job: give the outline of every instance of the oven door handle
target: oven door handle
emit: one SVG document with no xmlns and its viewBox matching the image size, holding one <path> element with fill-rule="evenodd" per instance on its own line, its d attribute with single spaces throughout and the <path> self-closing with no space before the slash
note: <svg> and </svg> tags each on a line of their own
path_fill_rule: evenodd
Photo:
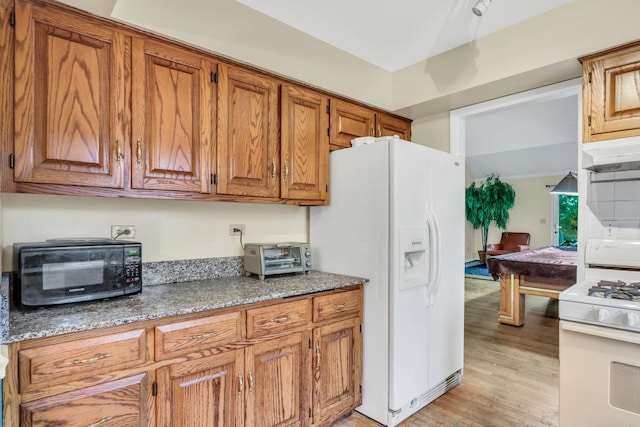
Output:
<svg viewBox="0 0 640 427">
<path fill-rule="evenodd" d="M 561 321 L 561 328 L 566 331 L 574 332 L 583 334 L 596 336 L 614 340 L 627 342 L 633 344 L 640 344 L 640 337 L 636 332 L 627 331 L 605 327 L 594 326 L 585 324 L 565 321 Z"/>
</svg>

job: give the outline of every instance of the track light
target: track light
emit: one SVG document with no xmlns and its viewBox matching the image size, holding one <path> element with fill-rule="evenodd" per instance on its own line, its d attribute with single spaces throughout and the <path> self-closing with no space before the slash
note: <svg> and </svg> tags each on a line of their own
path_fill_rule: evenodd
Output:
<svg viewBox="0 0 640 427">
<path fill-rule="evenodd" d="M 472 10 L 474 14 L 480 17 L 484 14 L 490 5 L 492 1 L 493 0 L 478 0 L 475 4 Z"/>
</svg>

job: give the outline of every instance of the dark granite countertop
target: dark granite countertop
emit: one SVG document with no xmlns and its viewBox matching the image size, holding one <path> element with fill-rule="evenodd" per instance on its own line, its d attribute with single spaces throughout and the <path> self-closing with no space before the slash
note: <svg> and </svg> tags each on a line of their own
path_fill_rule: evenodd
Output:
<svg viewBox="0 0 640 427">
<path fill-rule="evenodd" d="M 366 282 L 366 279 L 313 271 L 308 274 L 300 274 L 266 278 L 263 282 L 254 277 L 238 276 L 160 285 L 144 286 L 141 294 L 111 300 L 107 300 L 26 311 L 15 309 L 9 310 L 7 329 L 2 335 L 2 344 L 93 329 L 121 325 L 136 322 L 198 312 L 213 309 L 306 294 L 335 289 Z"/>
</svg>

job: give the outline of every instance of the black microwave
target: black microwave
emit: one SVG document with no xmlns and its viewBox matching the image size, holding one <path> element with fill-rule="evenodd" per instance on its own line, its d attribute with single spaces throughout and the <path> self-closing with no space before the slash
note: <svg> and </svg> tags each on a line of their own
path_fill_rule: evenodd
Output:
<svg viewBox="0 0 640 427">
<path fill-rule="evenodd" d="M 139 293 L 142 289 L 142 253 L 141 243 L 137 242 L 100 239 L 65 240 L 59 239 L 35 243 L 17 243 L 13 245 L 13 294 L 16 305 L 23 308 L 38 307 L 109 298 Z"/>
</svg>

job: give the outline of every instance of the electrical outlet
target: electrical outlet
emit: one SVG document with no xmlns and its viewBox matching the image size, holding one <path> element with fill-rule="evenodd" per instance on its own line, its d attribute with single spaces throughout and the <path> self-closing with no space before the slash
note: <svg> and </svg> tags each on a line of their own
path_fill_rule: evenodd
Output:
<svg viewBox="0 0 640 427">
<path fill-rule="evenodd" d="M 111 225 L 111 239 L 131 239 L 135 237 L 135 225 Z"/>
<path fill-rule="evenodd" d="M 240 235 L 240 233 L 245 234 L 245 225 L 243 224 L 239 224 L 233 225 L 229 225 L 229 235 L 232 236 L 236 235 Z M 234 231 L 236 230 L 241 230 L 239 231 Z"/>
</svg>

